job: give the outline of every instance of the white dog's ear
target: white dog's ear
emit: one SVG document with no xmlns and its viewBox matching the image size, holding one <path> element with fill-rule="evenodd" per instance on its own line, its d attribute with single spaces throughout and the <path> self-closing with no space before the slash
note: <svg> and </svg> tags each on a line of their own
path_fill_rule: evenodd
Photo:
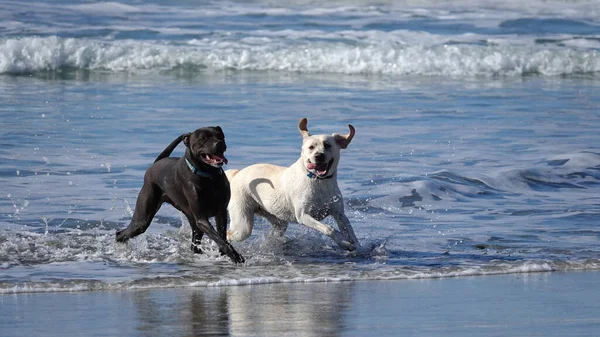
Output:
<svg viewBox="0 0 600 337">
<path fill-rule="evenodd" d="M 303 138 L 309 137 L 310 135 L 310 134 L 307 128 L 307 118 L 303 118 L 299 121 L 298 128 Z"/>
<path fill-rule="evenodd" d="M 349 144 L 353 138 L 355 134 L 355 128 L 350 124 L 348 124 L 349 129 L 350 133 L 346 135 L 334 134 L 333 135 L 334 138 L 336 142 L 342 149 L 346 149 Z"/>
</svg>

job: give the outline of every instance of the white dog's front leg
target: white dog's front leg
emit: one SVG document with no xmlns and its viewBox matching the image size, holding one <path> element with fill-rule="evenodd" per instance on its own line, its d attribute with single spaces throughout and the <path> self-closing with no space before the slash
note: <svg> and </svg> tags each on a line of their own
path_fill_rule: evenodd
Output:
<svg viewBox="0 0 600 337">
<path fill-rule="evenodd" d="M 356 248 L 359 244 L 352 227 L 349 220 L 343 212 L 333 211 L 330 213 L 337 223 L 340 230 L 345 236 Z"/>
<path fill-rule="evenodd" d="M 304 213 L 299 217 L 300 223 L 319 231 L 324 234 L 330 237 L 341 247 L 350 251 L 354 251 L 356 248 L 354 244 L 348 241 L 348 240 L 340 231 L 336 230 L 330 226 L 318 221 L 308 214 Z"/>
</svg>

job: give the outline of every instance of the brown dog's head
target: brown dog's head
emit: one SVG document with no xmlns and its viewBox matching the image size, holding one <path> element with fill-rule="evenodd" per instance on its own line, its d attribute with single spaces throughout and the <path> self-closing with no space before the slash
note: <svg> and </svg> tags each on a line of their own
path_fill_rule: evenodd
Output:
<svg viewBox="0 0 600 337">
<path fill-rule="evenodd" d="M 307 171 L 311 172 L 318 178 L 323 178 L 330 177 L 336 173 L 341 149 L 346 149 L 354 136 L 355 130 L 353 126 L 348 124 L 350 133 L 346 135 L 342 135 L 334 133 L 330 136 L 325 134 L 319 135 L 310 135 L 307 126 L 307 118 L 302 118 L 298 124 L 298 128 L 303 138 L 303 143 L 301 153 L 302 162 Z"/>
<path fill-rule="evenodd" d="M 228 161 L 224 155 L 227 147 L 225 141 L 225 136 L 220 126 L 210 126 L 201 128 L 200 128 L 184 136 L 183 142 L 188 149 L 191 155 L 195 160 L 200 161 L 211 166 L 219 168 L 228 163 Z"/>
</svg>

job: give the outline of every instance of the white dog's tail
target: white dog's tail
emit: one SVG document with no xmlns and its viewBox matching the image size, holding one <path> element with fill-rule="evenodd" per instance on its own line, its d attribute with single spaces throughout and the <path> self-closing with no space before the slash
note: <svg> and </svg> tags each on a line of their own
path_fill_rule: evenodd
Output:
<svg viewBox="0 0 600 337">
<path fill-rule="evenodd" d="M 240 171 L 236 169 L 232 169 L 230 170 L 226 170 L 225 173 L 227 177 L 228 180 L 231 181 L 235 175 Z"/>
</svg>

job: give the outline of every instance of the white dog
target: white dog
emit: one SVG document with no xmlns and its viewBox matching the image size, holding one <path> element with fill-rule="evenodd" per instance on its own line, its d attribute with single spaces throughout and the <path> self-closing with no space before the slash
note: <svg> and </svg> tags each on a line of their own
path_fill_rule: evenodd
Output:
<svg viewBox="0 0 600 337">
<path fill-rule="evenodd" d="M 240 170 L 227 170 L 226 174 L 230 182 L 231 190 L 231 198 L 228 207 L 230 222 L 227 238 L 234 241 L 242 241 L 248 238 L 252 232 L 255 214 L 265 217 L 273 226 L 273 234 L 284 235 L 288 222 L 296 222 L 317 230 L 330 237 L 341 247 L 351 251 L 357 248 L 358 242 L 348 219 L 344 213 L 343 199 L 337 183 L 337 168 L 341 150 L 348 146 L 355 134 L 355 128 L 349 124 L 350 133 L 346 135 L 310 135 L 307 128 L 307 118 L 302 118 L 297 126 L 303 138 L 301 157 L 288 168 L 269 164 L 255 164 Z M 319 221 L 330 215 L 337 221 L 339 231 Z"/>
</svg>

